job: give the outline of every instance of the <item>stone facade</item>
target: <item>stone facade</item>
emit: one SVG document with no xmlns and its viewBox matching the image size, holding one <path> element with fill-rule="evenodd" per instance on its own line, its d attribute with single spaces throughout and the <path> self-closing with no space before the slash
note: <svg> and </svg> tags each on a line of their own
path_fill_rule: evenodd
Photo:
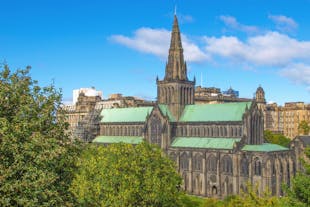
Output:
<svg viewBox="0 0 310 207">
<path fill-rule="evenodd" d="M 187 67 L 183 57 L 183 51 L 177 18 L 175 15 L 167 65 L 164 80 L 157 79 L 157 91 L 158 99 L 156 104 L 151 108 L 113 109 L 103 109 L 101 113 L 100 135 L 93 141 L 106 144 L 121 137 L 124 142 L 129 139 L 141 138 L 151 143 L 159 145 L 176 164 L 177 169 L 183 179 L 183 187 L 188 193 L 200 196 L 216 197 L 223 198 L 228 195 L 237 194 L 246 190 L 247 183 L 257 184 L 259 193 L 269 189 L 273 195 L 279 196 L 283 194 L 281 188 L 282 182 L 290 185 L 291 179 L 296 172 L 296 155 L 293 150 L 276 145 L 264 143 L 263 133 L 264 127 L 264 115 L 260 104 L 265 102 L 262 88 L 258 89 L 256 99 L 247 102 L 216 104 L 195 104 L 195 82 L 187 79 Z"/>
<path fill-rule="evenodd" d="M 292 141 L 290 144 L 290 148 L 293 150 L 296 157 L 297 158 L 295 162 L 298 170 L 304 170 L 302 164 L 301 159 L 302 159 L 308 163 L 310 163 L 310 159 L 305 155 L 305 149 L 310 147 L 310 136 L 306 136 L 302 135 L 304 136 L 298 136 L 292 140 Z"/>
<path fill-rule="evenodd" d="M 276 103 L 266 104 L 264 96 L 264 92 L 260 94 L 256 94 L 256 99 L 260 99 L 257 103 L 264 113 L 265 125 L 264 129 L 269 130 L 273 132 L 282 134 L 287 137 L 291 139 L 295 138 L 295 137 L 303 134 L 298 128 L 300 122 L 304 120 L 310 123 L 310 104 L 306 104 L 303 102 L 293 102 L 285 103 L 284 106 L 278 106 Z M 261 99 L 258 95 L 260 95 Z"/>
<path fill-rule="evenodd" d="M 231 88 L 230 87 L 227 91 L 223 92 L 218 88 L 212 87 L 205 87 L 197 86 L 195 89 L 195 103 L 198 104 L 209 104 L 218 103 L 237 102 L 244 102 L 251 101 L 251 99 L 245 98 L 239 98 L 237 95 L 236 97 L 236 92 Z"/>
<path fill-rule="evenodd" d="M 155 103 L 148 101 L 135 97 L 129 96 L 123 96 L 120 94 L 112 94 L 107 100 L 103 100 L 101 96 L 97 95 L 93 96 L 88 96 L 81 92 L 78 96 L 77 102 L 73 105 L 64 105 L 62 109 L 65 111 L 66 116 L 66 120 L 69 124 L 68 133 L 74 138 L 79 138 L 87 142 L 91 142 L 99 133 L 99 129 L 100 115 L 101 110 L 107 108 L 122 108 L 126 107 L 149 106 Z"/>
</svg>

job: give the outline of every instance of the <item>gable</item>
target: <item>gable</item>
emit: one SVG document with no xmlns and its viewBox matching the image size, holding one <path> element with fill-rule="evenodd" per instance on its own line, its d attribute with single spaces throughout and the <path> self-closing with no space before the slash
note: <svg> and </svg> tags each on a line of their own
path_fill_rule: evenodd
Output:
<svg viewBox="0 0 310 207">
<path fill-rule="evenodd" d="M 101 114 L 101 123 L 113 123 L 132 122 L 145 122 L 146 120 L 147 115 L 150 114 L 153 109 L 153 107 L 133 107 L 129 108 L 118 108 L 106 109 L 102 109 Z"/>
<path fill-rule="evenodd" d="M 236 102 L 234 103 L 211 104 L 189 105 L 185 106 L 184 110 L 180 119 L 180 122 L 212 122 L 233 121 L 242 121 L 243 114 L 245 113 L 246 109 L 246 108 L 250 108 L 252 103 L 250 102 Z"/>
</svg>

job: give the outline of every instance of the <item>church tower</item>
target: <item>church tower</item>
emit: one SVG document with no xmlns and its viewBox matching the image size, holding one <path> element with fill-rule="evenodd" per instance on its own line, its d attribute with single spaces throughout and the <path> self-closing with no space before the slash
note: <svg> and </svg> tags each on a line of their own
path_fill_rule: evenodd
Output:
<svg viewBox="0 0 310 207">
<path fill-rule="evenodd" d="M 265 94 L 265 93 L 262 87 L 260 86 L 259 86 L 256 91 L 255 98 L 257 103 L 265 104 L 266 103 Z"/>
<path fill-rule="evenodd" d="M 195 81 L 189 81 L 187 75 L 187 68 L 186 63 L 184 60 L 182 44 L 180 31 L 178 23 L 177 17 L 175 14 L 171 35 L 171 41 L 169 51 L 168 59 L 168 63 L 166 64 L 165 75 L 164 79 L 160 81 L 157 78 L 157 92 L 158 104 L 166 104 L 177 121 L 181 115 L 185 105 L 194 104 L 194 91 Z"/>
</svg>

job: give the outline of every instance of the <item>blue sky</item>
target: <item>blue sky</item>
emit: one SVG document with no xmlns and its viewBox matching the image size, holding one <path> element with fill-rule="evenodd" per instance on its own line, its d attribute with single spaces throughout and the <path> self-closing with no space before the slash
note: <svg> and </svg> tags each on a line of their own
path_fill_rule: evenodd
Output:
<svg viewBox="0 0 310 207">
<path fill-rule="evenodd" d="M 72 99 L 72 89 L 95 86 L 97 90 L 102 90 L 105 98 L 112 93 L 117 93 L 154 99 L 156 95 L 156 76 L 162 79 L 164 75 L 164 68 L 167 55 L 175 5 L 177 5 L 177 13 L 182 34 L 183 45 L 191 79 L 196 75 L 197 85 L 220 88 L 224 91 L 230 87 L 240 91 L 240 97 L 252 97 L 259 84 L 264 88 L 268 102 L 274 101 L 280 103 L 295 101 L 310 102 L 310 0 L 293 1 L 283 0 L 251 0 L 217 1 L 195 0 L 191 1 L 181 0 L 152 0 L 146 1 L 138 0 L 124 1 L 126 0 L 100 1 L 42 0 L 34 1 L 0 0 L 1 9 L 0 16 L 0 62 L 6 61 L 12 69 L 23 68 L 28 65 L 32 66 L 31 75 L 43 85 L 54 82 L 57 88 L 62 88 L 64 101 Z"/>
</svg>

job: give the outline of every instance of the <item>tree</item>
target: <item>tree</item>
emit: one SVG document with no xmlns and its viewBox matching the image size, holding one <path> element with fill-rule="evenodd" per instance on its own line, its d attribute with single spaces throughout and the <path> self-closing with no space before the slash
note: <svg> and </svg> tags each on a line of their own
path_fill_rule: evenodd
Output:
<svg viewBox="0 0 310 207">
<path fill-rule="evenodd" d="M 302 134 L 303 135 L 308 135 L 310 131 L 310 127 L 308 122 L 304 120 L 302 120 L 299 124 L 298 128 L 299 130 Z"/>
<path fill-rule="evenodd" d="M 56 113 L 59 109 L 61 102 L 61 95 L 53 86 L 41 87 L 29 76 L 30 66 L 23 70 L 18 70 L 12 73 L 8 66 L 4 65 L 0 73 L 0 206 L 57 206 L 72 205 L 73 201 L 72 196 L 68 190 L 72 177 L 74 168 L 75 158 L 78 152 L 78 145 L 71 141 L 65 133 L 67 125 L 61 115 L 56 119 Z"/>
<path fill-rule="evenodd" d="M 280 207 L 283 205 L 282 203 L 277 197 L 271 196 L 269 192 L 267 191 L 263 192 L 260 196 L 257 192 L 258 190 L 258 186 L 251 186 L 249 183 L 247 186 L 247 192 L 243 192 L 239 195 L 229 197 L 224 200 L 224 205 L 221 206 L 234 207 Z"/>
<path fill-rule="evenodd" d="M 264 133 L 264 137 L 267 142 L 280 145 L 286 147 L 288 147 L 291 140 L 283 135 L 281 134 L 276 134 L 268 130 L 265 130 Z"/>
<path fill-rule="evenodd" d="M 290 189 L 287 189 L 288 192 L 289 204 L 288 206 L 310 206 L 310 162 L 309 164 L 310 154 L 310 148 L 306 148 L 305 153 L 308 159 L 308 161 L 304 160 L 303 161 L 303 165 L 304 169 L 303 171 L 298 173 L 296 177 L 293 178 L 292 185 Z"/>
<path fill-rule="evenodd" d="M 145 143 L 139 144 L 135 146 L 130 144 L 119 143 L 121 144 L 113 144 L 106 146 L 90 145 L 82 154 L 81 158 L 78 162 L 79 168 L 72 183 L 71 190 L 81 206 L 109 206 L 113 207 L 132 206 L 161 206 L 166 207 L 175 206 L 179 206 L 182 193 L 180 189 L 181 179 L 175 169 L 174 163 L 156 146 Z"/>
</svg>

